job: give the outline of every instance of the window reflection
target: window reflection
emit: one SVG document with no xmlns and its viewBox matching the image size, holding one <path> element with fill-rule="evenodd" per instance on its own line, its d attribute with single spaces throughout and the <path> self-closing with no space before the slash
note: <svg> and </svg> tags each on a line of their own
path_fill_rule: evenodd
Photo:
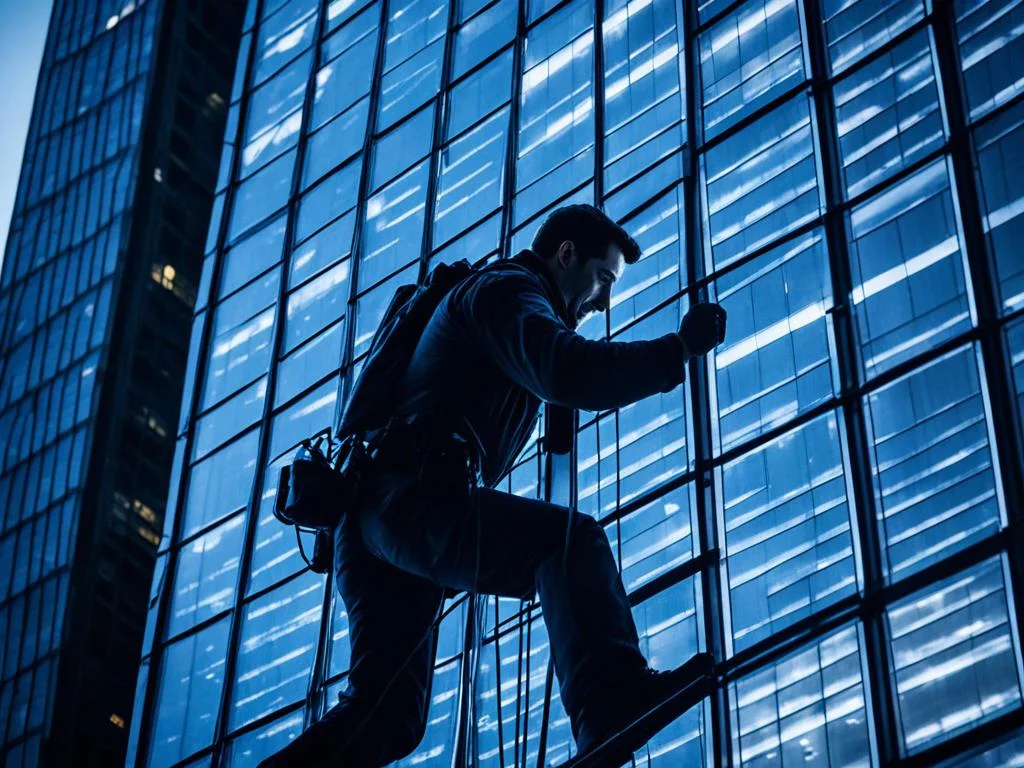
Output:
<svg viewBox="0 0 1024 768">
<path fill-rule="evenodd" d="M 362 255 L 358 268 L 358 285 L 360 290 L 364 290 L 420 255 L 422 245 L 429 163 L 424 161 L 369 198 L 366 204 L 366 217 L 364 226 Z"/>
<path fill-rule="evenodd" d="M 951 353 L 866 397 L 865 404 L 869 414 L 873 445 L 872 462 L 889 580 L 896 580 L 948 556 L 1000 528 L 1001 502 L 993 467 L 986 411 L 975 348 L 967 347 Z"/>
<path fill-rule="evenodd" d="M 907 752 L 914 753 L 1021 704 L 1019 641 L 1009 620 L 1002 557 L 996 557 L 929 587 L 893 605 L 887 612 L 893 666 L 892 675 L 897 695 L 902 745 Z"/>
<path fill-rule="evenodd" d="M 851 523 L 852 512 L 837 412 L 828 413 L 719 469 L 722 498 L 719 509 L 724 521 L 726 565 L 733 647 L 737 652 L 856 591 L 857 579 Z"/>
<path fill-rule="evenodd" d="M 886 44 L 902 31 L 924 16 L 924 6 L 922 0 L 824 0 L 822 10 L 831 63 L 833 72 L 839 72 L 859 59 Z"/>
<path fill-rule="evenodd" d="M 205 620 L 233 607 L 238 570 L 243 544 L 246 515 L 240 514 L 183 547 L 178 557 L 167 634 L 173 636 Z"/>
<path fill-rule="evenodd" d="M 410 755 L 393 764 L 398 768 L 408 768 L 424 766 L 426 768 L 448 768 L 452 762 L 452 753 L 455 748 L 461 683 L 461 660 L 456 660 L 435 669 L 432 683 L 430 704 L 428 709 L 426 731 L 416 750 Z"/>
<path fill-rule="evenodd" d="M 1024 88 L 1024 8 L 1014 0 L 966 0 L 955 5 L 957 31 L 960 45 L 960 58 L 971 121 L 976 119 L 1012 98 Z"/>
</svg>

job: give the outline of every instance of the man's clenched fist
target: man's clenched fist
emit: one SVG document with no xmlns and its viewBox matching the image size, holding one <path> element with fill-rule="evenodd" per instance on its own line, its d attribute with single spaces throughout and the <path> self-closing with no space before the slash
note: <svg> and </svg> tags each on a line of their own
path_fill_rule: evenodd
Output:
<svg viewBox="0 0 1024 768">
<path fill-rule="evenodd" d="M 714 347 L 724 341 L 726 330 L 726 312 L 720 305 L 713 303 L 696 304 L 688 311 L 683 319 L 679 333 L 682 338 L 689 356 L 704 355 Z"/>
</svg>

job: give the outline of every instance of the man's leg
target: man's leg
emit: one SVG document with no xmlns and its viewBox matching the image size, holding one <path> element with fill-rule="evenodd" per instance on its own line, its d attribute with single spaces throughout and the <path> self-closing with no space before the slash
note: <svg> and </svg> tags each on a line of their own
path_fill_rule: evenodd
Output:
<svg viewBox="0 0 1024 768">
<path fill-rule="evenodd" d="M 347 690 L 340 694 L 338 703 L 287 747 L 261 764 L 260 768 L 378 768 L 411 753 L 423 737 L 429 707 L 436 637 L 433 625 L 443 600 L 443 591 L 434 584 L 389 565 L 370 554 L 362 544 L 356 515 L 349 515 L 335 533 L 335 570 L 337 586 L 348 610 L 351 656 Z"/>
<path fill-rule="evenodd" d="M 551 640 L 552 655 L 564 705 L 574 723 L 589 689 L 613 677 L 635 675 L 646 668 L 628 601 L 603 529 L 593 519 L 560 506 L 487 489 L 444 491 L 429 488 L 406 478 L 404 491 L 397 489 L 389 504 L 372 513 L 361 516 L 363 541 L 376 556 L 404 570 L 448 588 L 525 598 L 538 592 Z M 569 534 L 568 553 L 564 545 Z"/>
</svg>

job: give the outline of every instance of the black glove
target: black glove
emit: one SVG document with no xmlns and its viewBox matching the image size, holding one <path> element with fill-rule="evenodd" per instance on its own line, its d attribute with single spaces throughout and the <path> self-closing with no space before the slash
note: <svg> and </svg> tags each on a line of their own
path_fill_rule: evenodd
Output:
<svg viewBox="0 0 1024 768">
<path fill-rule="evenodd" d="M 725 340 L 726 326 L 726 312 L 720 305 L 713 303 L 696 304 L 688 311 L 683 319 L 679 332 L 691 356 L 703 355 Z"/>
</svg>

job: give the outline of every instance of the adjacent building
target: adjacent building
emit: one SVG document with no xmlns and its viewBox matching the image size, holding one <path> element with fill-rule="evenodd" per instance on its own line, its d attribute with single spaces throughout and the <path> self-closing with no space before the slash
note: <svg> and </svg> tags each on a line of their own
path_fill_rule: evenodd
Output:
<svg viewBox="0 0 1024 768">
<path fill-rule="evenodd" d="M 243 8 L 230 0 L 55 0 L 0 282 L 0 762 L 7 766 L 111 766 L 123 764 L 146 615 L 147 597 L 163 522 L 188 341 L 201 269 Z"/>
<path fill-rule="evenodd" d="M 676 666 L 699 648 L 714 651 L 724 671 L 716 694 L 674 723 L 635 757 L 641 766 L 1016 766 L 1024 757 L 1020 624 L 1024 614 L 1022 432 L 1024 365 L 1024 29 L 1019 2 L 1005 0 L 249 0 L 202 275 L 197 291 L 181 421 L 173 426 L 175 458 L 133 716 L 130 765 L 248 766 L 280 747 L 333 704 L 349 669 L 347 623 L 331 579 L 306 571 L 293 534 L 270 515 L 277 471 L 299 439 L 334 423 L 394 287 L 420 279 L 439 261 L 505 258 L 527 245 L 544 214 L 563 202 L 592 201 L 623 222 L 646 252 L 619 283 L 613 308 L 581 329 L 592 338 L 635 339 L 675 330 L 689 303 L 714 298 L 729 310 L 728 340 L 675 391 L 613 412 L 579 414 L 576 451 L 568 456 L 550 454 L 543 421 L 504 488 L 573 504 L 604 522 L 632 598 L 645 652 L 657 667 Z M 421 748 L 401 765 L 506 767 L 560 764 L 575 751 L 551 672 L 544 622 L 536 603 L 458 597 L 442 617 L 430 722 Z M 482 654 L 467 640 L 479 627 Z"/>
</svg>

